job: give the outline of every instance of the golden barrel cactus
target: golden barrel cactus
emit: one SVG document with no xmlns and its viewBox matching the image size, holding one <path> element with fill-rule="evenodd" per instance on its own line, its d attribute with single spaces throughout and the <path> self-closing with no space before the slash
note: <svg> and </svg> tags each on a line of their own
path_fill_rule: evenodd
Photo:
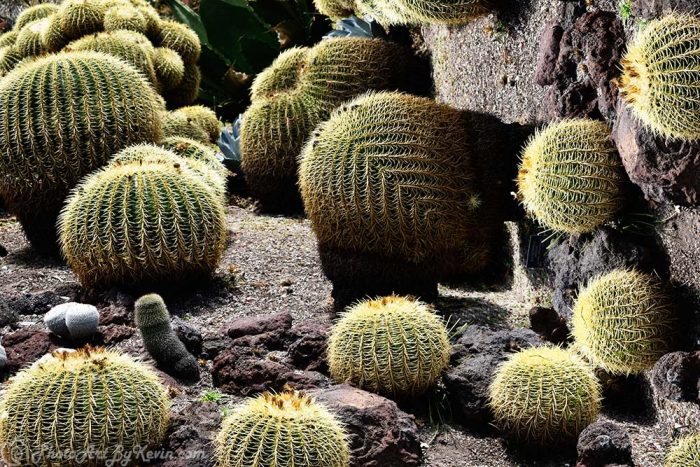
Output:
<svg viewBox="0 0 700 467">
<path fill-rule="evenodd" d="M 696 433 L 691 435 L 683 437 L 672 445 L 667 454 L 664 465 L 666 467 L 695 467 L 700 466 L 700 434 Z"/>
</svg>

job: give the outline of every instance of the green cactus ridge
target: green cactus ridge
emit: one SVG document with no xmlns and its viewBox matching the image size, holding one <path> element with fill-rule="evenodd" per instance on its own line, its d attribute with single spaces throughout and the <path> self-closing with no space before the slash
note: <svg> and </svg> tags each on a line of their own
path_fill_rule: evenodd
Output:
<svg viewBox="0 0 700 467">
<path fill-rule="evenodd" d="M 329 340 L 328 359 L 331 375 L 337 383 L 351 382 L 364 389 L 390 396 L 412 396 L 421 394 L 433 387 L 448 363 L 451 348 L 446 327 L 443 321 L 421 302 L 397 296 L 390 296 L 359 303 L 348 310 L 334 327 Z"/>
<path fill-rule="evenodd" d="M 49 17 L 57 12 L 59 8 L 58 6 L 52 3 L 43 3 L 37 5 L 31 6 L 20 13 L 15 21 L 14 30 L 18 31 L 22 29 L 31 22 Z"/>
<path fill-rule="evenodd" d="M 137 9 L 133 7 L 122 7 L 116 6 L 106 10 L 104 21 L 104 28 L 106 31 L 129 30 L 145 34 L 148 30 L 148 24 L 146 19 L 142 13 Z"/>
<path fill-rule="evenodd" d="M 209 138 L 208 142 L 214 143 L 221 137 L 222 125 L 214 111 L 207 107 L 199 105 L 194 106 L 188 106 L 177 109 L 177 112 L 187 117 L 194 124 L 203 129 L 207 133 Z"/>
<path fill-rule="evenodd" d="M 656 134 L 667 137 L 691 140 L 700 140 L 700 93 L 696 84 L 700 81 L 700 17 L 675 13 L 653 21 L 640 31 L 629 46 L 626 54 L 622 60 L 623 74 L 619 81 L 621 96 L 631 107 L 635 115 Z"/>
<path fill-rule="evenodd" d="M 475 18 L 488 14 L 492 8 L 489 1 L 480 0 L 377 0 L 379 8 L 390 11 L 390 5 L 395 3 L 395 7 L 400 13 L 392 18 L 392 24 L 436 24 L 457 25 L 464 24 Z"/>
<path fill-rule="evenodd" d="M 146 348 L 149 353 L 163 370 L 176 377 L 189 381 L 197 381 L 200 377 L 200 370 L 196 359 L 191 355 L 172 329 L 170 321 L 170 315 L 162 298 L 154 293 L 142 297 L 135 303 L 135 322 L 139 329 Z"/>
<path fill-rule="evenodd" d="M 613 219 L 624 203 L 625 175 L 621 160 L 610 137 L 610 129 L 605 123 L 586 119 L 575 119 L 552 124 L 534 136 L 524 151 L 518 177 L 519 196 L 528 212 L 545 226 L 551 229 L 568 233 L 586 233 Z"/>
<path fill-rule="evenodd" d="M 160 26 L 159 46 L 169 48 L 177 52 L 186 64 L 196 63 L 199 59 L 201 52 L 201 44 L 199 38 L 196 33 L 186 26 L 180 23 L 173 21 L 163 21 Z"/>
<path fill-rule="evenodd" d="M 12 70 L 22 59 L 22 57 L 19 52 L 17 52 L 13 46 L 7 46 L 0 48 L 0 78 Z"/>
<path fill-rule="evenodd" d="M 672 445 L 667 454 L 664 466 L 667 467 L 695 467 L 700 465 L 700 434 L 696 433 L 691 435 L 683 437 Z"/>
<path fill-rule="evenodd" d="M 505 433 L 521 441 L 526 441 L 545 446 L 555 443 L 575 441 L 582 430 L 596 419 L 600 409 L 601 389 L 592 369 L 583 360 L 566 350 L 556 347 L 541 347 L 527 349 L 514 354 L 500 366 L 490 387 L 490 404 L 497 426 Z"/>
<path fill-rule="evenodd" d="M 135 143 L 156 141 L 161 138 L 160 119 L 162 101 L 137 70 L 112 56 L 95 52 L 74 52 L 47 56 L 18 67 L 0 81 L 0 158 L 0 194 L 15 212 L 28 204 L 34 210 L 60 203 L 81 178 L 104 164 L 116 151 Z"/>
<path fill-rule="evenodd" d="M 572 332 L 575 347 L 589 361 L 610 373 L 625 375 L 639 373 L 650 368 L 659 358 L 670 350 L 677 331 L 677 319 L 670 306 L 669 298 L 665 295 L 658 281 L 651 276 L 637 271 L 617 269 L 592 281 L 580 293 L 574 307 L 572 322 Z"/>
<path fill-rule="evenodd" d="M 430 100 L 397 93 L 378 93 L 361 97 L 340 107 L 327 122 L 320 125 L 308 142 L 301 156 L 300 185 L 307 213 L 320 244 L 347 250 L 402 258 L 417 263 L 430 258 L 448 257 L 463 249 L 466 243 L 476 232 L 475 226 L 479 205 L 479 193 L 474 190 L 473 173 L 465 140 L 465 133 L 460 112 Z"/>
<path fill-rule="evenodd" d="M 220 195 L 203 181 L 201 173 L 195 172 L 183 158 L 171 164 L 145 158 L 141 163 L 116 163 L 89 176 L 74 190 L 59 218 L 60 245 L 65 258 L 82 284 L 95 287 L 169 282 L 206 277 L 212 273 L 224 251 L 226 239 L 225 209 Z"/>
<path fill-rule="evenodd" d="M 161 85 L 166 90 L 172 90 L 178 87 L 183 82 L 185 71 L 185 66 L 181 57 L 173 50 L 166 48 L 159 47 L 154 49 L 152 58 L 156 74 Z"/>
<path fill-rule="evenodd" d="M 217 466 L 222 467 L 250 467 L 262 465 L 261 459 L 265 460 L 263 465 L 274 465 L 280 467 L 349 467 L 350 463 L 347 435 L 335 417 L 324 407 L 305 395 L 293 392 L 286 392 L 279 394 L 265 393 L 258 397 L 239 404 L 224 421 L 215 441 Z"/>
<path fill-rule="evenodd" d="M 55 352 L 48 358 L 18 373 L 9 383 L 0 405 L 0 444 L 3 456 L 9 465 L 38 466 L 60 465 L 68 467 L 104 465 L 106 461 L 122 461 L 126 453 L 156 445 L 162 440 L 169 424 L 170 401 L 165 388 L 151 369 L 128 356 L 111 351 L 87 348 L 72 352 Z M 88 453 L 97 454 L 98 458 L 82 458 Z"/>
<path fill-rule="evenodd" d="M 66 38 L 71 40 L 80 38 L 80 37 L 98 32 L 103 29 L 106 8 L 102 2 L 95 0 L 66 0 L 61 6 L 58 12 L 61 22 L 62 32 Z"/>
<path fill-rule="evenodd" d="M 69 41 L 63 32 L 62 22 L 60 14 L 57 13 L 49 17 L 47 27 L 42 31 L 41 38 L 43 48 L 48 52 L 56 52 L 62 49 Z"/>
</svg>

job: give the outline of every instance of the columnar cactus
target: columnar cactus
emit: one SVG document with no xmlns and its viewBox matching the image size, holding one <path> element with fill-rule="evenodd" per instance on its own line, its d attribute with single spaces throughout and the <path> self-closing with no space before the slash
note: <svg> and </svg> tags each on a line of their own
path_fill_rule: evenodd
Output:
<svg viewBox="0 0 700 467">
<path fill-rule="evenodd" d="M 594 364 L 611 373 L 627 375 L 641 372 L 651 367 L 661 356 L 670 351 L 676 334 L 677 319 L 671 308 L 669 299 L 664 293 L 658 281 L 649 275 L 633 270 L 615 270 L 593 280 L 580 293 L 574 307 L 572 322 L 572 332 L 575 346 L 582 355 Z"/>
<path fill-rule="evenodd" d="M 127 457 L 162 441 L 169 423 L 170 400 L 164 387 L 150 368 L 125 355 L 101 349 L 84 348 L 75 352 L 57 352 L 20 373 L 10 381 L 0 405 L 0 444 L 3 456 L 8 465 L 41 466 L 55 465 L 70 466 L 108 465 L 115 462 L 121 465 L 135 465 L 140 459 Z"/>
<path fill-rule="evenodd" d="M 95 52 L 76 52 L 47 56 L 21 66 L 0 81 L 0 168 L 0 194 L 8 203 L 11 210 L 18 215 L 30 239 L 35 246 L 51 249 L 55 235 L 55 218 L 67 194 L 83 176 L 104 164 L 116 151 L 135 143 L 157 141 L 161 136 L 160 114 L 163 108 L 161 99 L 138 71 L 112 56 Z"/>
<path fill-rule="evenodd" d="M 329 341 L 328 358 L 331 375 L 339 383 L 350 382 L 362 388 L 390 396 L 407 397 L 421 394 L 433 387 L 448 363 L 450 352 L 450 344 L 445 323 L 424 304 L 411 299 L 395 296 L 362 302 L 352 307 L 334 327 Z"/>
<path fill-rule="evenodd" d="M 641 121 L 657 134 L 668 137 L 692 140 L 700 139 L 700 93 L 696 85 L 700 80 L 700 18 L 690 15 L 673 14 L 650 22 L 635 37 L 622 61 L 623 73 L 619 81 L 622 98 L 631 106 L 634 113 Z"/>
<path fill-rule="evenodd" d="M 213 272 L 224 250 L 226 239 L 225 212 L 221 196 L 184 159 L 171 155 L 178 160 L 170 163 L 146 158 L 141 162 L 116 161 L 106 168 L 90 175 L 74 191 L 59 218 L 60 242 L 64 256 L 81 282 L 87 286 L 107 286 L 119 284 L 143 285 L 204 277 Z"/>
<path fill-rule="evenodd" d="M 281 394 L 265 393 L 258 397 L 239 404 L 224 421 L 215 441 L 217 465 L 221 467 L 232 467 L 274 465 L 280 467 L 349 467 L 349 451 L 347 437 L 338 421 L 326 408 L 316 403 L 308 396 L 294 392 L 285 392 Z"/>
<path fill-rule="evenodd" d="M 490 405 L 497 425 L 504 433 L 517 439 L 547 446 L 557 442 L 574 442 L 582 430 L 596 419 L 600 408 L 601 388 L 591 367 L 581 359 L 569 351 L 556 347 L 541 347 L 528 349 L 514 354 L 500 366 L 490 387 Z"/>
<path fill-rule="evenodd" d="M 667 454 L 664 466 L 667 467 L 694 467 L 700 465 L 700 434 L 697 433 L 692 435 L 684 437 L 672 445 Z"/>
<path fill-rule="evenodd" d="M 524 151 L 518 177 L 519 196 L 528 212 L 545 226 L 551 229 L 568 233 L 581 233 L 590 232 L 604 223 L 613 219 L 622 206 L 625 178 L 621 160 L 610 138 L 610 131 L 605 123 L 586 119 L 575 119 L 552 124 L 534 136 Z"/>
<path fill-rule="evenodd" d="M 135 322 L 140 331 L 146 349 L 162 369 L 173 376 L 188 381 L 198 381 L 200 377 L 200 370 L 196 359 L 191 355 L 172 329 L 170 321 L 170 315 L 162 298 L 154 293 L 142 297 L 135 303 Z"/>
</svg>

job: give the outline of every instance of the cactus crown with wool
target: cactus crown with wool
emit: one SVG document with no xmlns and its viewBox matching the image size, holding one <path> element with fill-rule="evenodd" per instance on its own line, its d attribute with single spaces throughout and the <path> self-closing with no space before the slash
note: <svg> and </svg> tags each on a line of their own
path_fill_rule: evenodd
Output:
<svg viewBox="0 0 700 467">
<path fill-rule="evenodd" d="M 214 270 L 224 250 L 226 238 L 225 211 L 221 195 L 204 180 L 201 174 L 191 168 L 187 161 L 171 153 L 174 162 L 151 160 L 114 162 L 109 167 L 91 174 L 73 192 L 60 216 L 59 229 L 62 252 L 82 284 L 89 286 L 106 286 L 120 284 L 159 283 L 207 276 Z"/>
<path fill-rule="evenodd" d="M 215 439 L 217 466 L 222 467 L 234 467 L 272 465 L 280 467 L 348 467 L 350 461 L 347 435 L 335 417 L 324 407 L 314 402 L 309 396 L 296 392 L 284 392 L 280 394 L 265 393 L 258 397 L 239 404 L 223 422 L 221 430 Z"/>
<path fill-rule="evenodd" d="M 700 433 L 696 433 L 682 438 L 671 446 L 666 456 L 664 467 L 695 467 L 700 465 Z"/>
<path fill-rule="evenodd" d="M 337 383 L 350 382 L 364 389 L 391 396 L 410 396 L 422 394 L 433 386 L 447 365 L 451 348 L 446 327 L 443 321 L 421 302 L 399 296 L 390 296 L 359 303 L 348 310 L 334 327 L 329 341 L 328 358 L 331 375 Z"/>
<path fill-rule="evenodd" d="M 320 125 L 308 142 L 301 156 L 300 185 L 307 213 L 321 244 L 352 251 L 402 257 L 415 263 L 463 249 L 478 220 L 479 194 L 474 188 L 474 178 L 461 112 L 430 100 L 397 93 L 378 93 L 361 97 L 342 106 L 324 123 Z"/>
<path fill-rule="evenodd" d="M 0 405 L 0 444 L 4 458 L 9 465 L 42 466 L 52 465 L 73 466 L 104 465 L 109 461 L 122 461 L 132 451 L 155 445 L 162 440 L 169 423 L 170 402 L 166 390 L 151 369 L 128 356 L 111 351 L 89 348 L 72 352 L 55 352 L 47 359 L 37 363 L 16 375 L 9 383 Z M 97 454 L 98 458 L 82 458 L 87 454 Z"/>
<path fill-rule="evenodd" d="M 540 347 L 527 349 L 514 354 L 500 366 L 490 387 L 490 404 L 497 426 L 507 434 L 521 441 L 529 441 L 546 446 L 558 442 L 569 442 L 576 439 L 582 430 L 596 419 L 600 408 L 601 388 L 591 367 L 581 359 L 569 351 L 556 347 Z"/>
<path fill-rule="evenodd" d="M 518 175 L 519 196 L 528 212 L 545 226 L 553 230 L 569 233 L 583 233 L 591 231 L 613 218 L 623 205 L 623 194 L 625 179 L 622 163 L 610 138 L 610 131 L 606 123 L 585 119 L 575 119 L 552 124 L 534 136 L 524 151 Z"/>
<path fill-rule="evenodd" d="M 592 363 L 610 373 L 627 375 L 641 372 L 651 367 L 661 356 L 670 351 L 676 331 L 677 320 L 670 306 L 669 298 L 664 294 L 658 281 L 651 276 L 634 270 L 622 270 L 618 269 L 593 280 L 580 293 L 574 307 L 572 322 L 572 333 L 576 349 Z"/>
<path fill-rule="evenodd" d="M 632 108 L 635 115 L 656 134 L 676 138 L 692 140 L 700 140 L 700 91 L 697 85 L 700 80 L 700 18 L 689 15 L 671 14 L 660 19 L 652 21 L 635 37 L 622 60 L 623 73 L 619 82 L 622 97 Z"/>
</svg>

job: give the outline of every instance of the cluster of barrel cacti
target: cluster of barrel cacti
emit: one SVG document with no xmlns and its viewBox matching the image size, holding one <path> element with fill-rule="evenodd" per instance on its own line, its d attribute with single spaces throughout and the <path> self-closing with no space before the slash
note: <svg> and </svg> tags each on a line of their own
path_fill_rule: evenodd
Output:
<svg viewBox="0 0 700 467">
<path fill-rule="evenodd" d="M 457 25 L 466 23 L 477 17 L 485 15 L 492 11 L 494 2 L 486 0 L 345 0 L 314 0 L 317 8 L 332 19 L 337 20 L 353 15 L 368 15 L 385 25 L 403 25 L 436 24 Z"/>
</svg>

